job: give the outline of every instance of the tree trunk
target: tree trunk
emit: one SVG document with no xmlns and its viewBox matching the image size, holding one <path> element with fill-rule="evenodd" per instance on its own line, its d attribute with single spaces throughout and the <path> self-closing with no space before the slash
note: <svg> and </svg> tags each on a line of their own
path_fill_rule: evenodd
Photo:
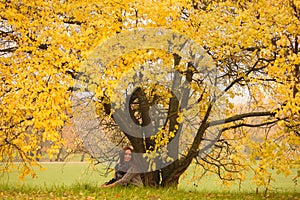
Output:
<svg viewBox="0 0 300 200">
<path fill-rule="evenodd" d="M 160 185 L 160 175 L 159 171 L 154 171 L 152 172 L 144 173 L 142 177 L 143 179 L 144 185 L 147 186 L 152 187 L 156 187 Z"/>
<path fill-rule="evenodd" d="M 162 178 L 161 185 L 164 187 L 177 187 L 179 183 L 179 179 L 181 175 L 185 172 L 191 163 L 193 159 L 193 156 L 189 157 L 184 157 L 176 161 L 165 167 L 161 170 L 161 174 Z"/>
<path fill-rule="evenodd" d="M 179 175 L 178 173 L 178 175 L 170 177 L 162 181 L 161 186 L 164 187 L 170 187 L 177 188 L 179 183 L 179 179 L 181 174 Z"/>
</svg>

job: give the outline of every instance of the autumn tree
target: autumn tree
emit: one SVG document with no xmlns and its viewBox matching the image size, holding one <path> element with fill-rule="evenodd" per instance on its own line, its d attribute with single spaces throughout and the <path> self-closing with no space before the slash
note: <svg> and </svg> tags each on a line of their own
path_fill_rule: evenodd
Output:
<svg viewBox="0 0 300 200">
<path fill-rule="evenodd" d="M 243 171 L 256 164 L 258 175 L 262 177 L 268 176 L 267 169 L 271 160 L 278 160 L 272 166 L 282 172 L 296 166 L 299 150 L 299 0 L 219 1 L 112 1 L 85 2 L 54 1 L 50 4 L 36 1 L 2 1 L 0 5 L 1 11 L 1 91 L 0 95 L 1 107 L 0 146 L 2 162 L 9 164 L 1 170 L 6 170 L 17 156 L 24 160 L 23 174 L 30 172 L 29 167 L 34 163 L 35 153 L 41 141 L 50 140 L 54 143 L 49 150 L 50 155 L 55 153 L 61 143 L 60 131 L 70 117 L 77 118 L 80 114 L 77 109 L 72 113 L 70 109 L 76 107 L 78 100 L 95 114 L 95 122 L 99 122 L 98 131 L 94 131 L 92 127 L 87 127 L 85 133 L 102 137 L 105 132 L 110 139 L 116 134 L 115 141 L 130 143 L 134 148 L 141 163 L 145 183 L 149 185 L 176 186 L 180 177 L 193 162 L 205 169 L 217 173 L 222 180 L 244 179 Z M 248 133 L 256 127 L 267 128 L 271 126 L 278 126 L 259 146 L 251 140 Z M 268 158 L 257 164 L 254 158 L 248 164 L 245 153 L 241 151 L 243 144 L 248 144 L 251 155 Z M 242 96 L 248 108 L 234 111 L 237 96 Z M 102 155 L 93 155 L 94 159 L 106 158 Z M 256 184 L 267 184 L 263 179 Z"/>
</svg>

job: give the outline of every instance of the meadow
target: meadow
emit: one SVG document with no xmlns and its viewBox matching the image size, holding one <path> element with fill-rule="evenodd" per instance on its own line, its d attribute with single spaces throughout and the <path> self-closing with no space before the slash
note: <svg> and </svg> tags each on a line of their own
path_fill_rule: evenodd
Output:
<svg viewBox="0 0 300 200">
<path fill-rule="evenodd" d="M 114 173 L 110 173 L 107 177 L 102 176 L 99 172 L 93 169 L 85 162 L 74 162 L 58 163 L 55 162 L 51 163 L 43 163 L 44 171 L 37 170 L 38 178 L 26 177 L 24 181 L 19 181 L 17 172 L 12 172 L 9 174 L 3 174 L 0 180 L 0 199 L 90 199 L 151 199 L 155 200 L 164 199 L 300 199 L 300 186 L 292 180 L 294 173 L 287 177 L 281 176 L 276 176 L 276 182 L 272 184 L 272 188 L 266 195 L 263 188 L 258 188 L 258 194 L 256 186 L 252 184 L 250 179 L 240 185 L 234 185 L 229 188 L 223 187 L 217 179 L 212 176 L 204 178 L 200 180 L 191 181 L 191 169 L 188 174 L 181 179 L 177 190 L 173 189 L 137 188 L 114 188 L 110 189 L 98 188 L 101 184 L 112 177 Z M 101 167 L 97 170 L 103 170 Z"/>
</svg>

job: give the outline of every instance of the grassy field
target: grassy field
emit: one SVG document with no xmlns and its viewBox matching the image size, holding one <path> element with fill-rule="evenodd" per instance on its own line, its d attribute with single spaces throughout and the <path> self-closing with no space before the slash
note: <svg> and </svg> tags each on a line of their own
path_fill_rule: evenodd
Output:
<svg viewBox="0 0 300 200">
<path fill-rule="evenodd" d="M 202 199 L 234 199 L 241 200 L 246 199 L 250 200 L 263 199 L 297 200 L 298 200 L 300 193 L 269 193 L 265 195 L 261 193 L 233 192 L 217 192 L 195 191 L 176 190 L 172 189 L 136 188 L 110 188 L 112 189 L 104 188 L 99 188 L 93 185 L 83 184 L 77 184 L 67 187 L 59 186 L 61 187 L 52 187 L 45 190 L 42 190 L 38 188 L 24 187 L 19 188 L 15 187 L 11 188 L 1 188 L 4 190 L 0 192 L 0 199 L 102 199 L 119 199 L 138 200 L 142 199 L 147 200 L 184 200 L 193 199 L 197 200 Z"/>
<path fill-rule="evenodd" d="M 131 188 L 123 188 L 103 189 L 99 187 L 102 183 L 111 178 L 112 174 L 107 177 L 101 176 L 97 171 L 93 170 L 86 163 L 74 162 L 72 163 L 46 163 L 42 165 L 47 169 L 38 172 L 38 178 L 26 177 L 25 181 L 20 181 L 16 172 L 9 173 L 9 176 L 5 175 L 1 177 L 0 188 L 0 199 L 45 199 L 49 198 L 70 199 L 151 199 L 229 199 L 260 199 L 264 198 L 273 199 L 300 199 L 300 187 L 291 181 L 293 175 L 288 177 L 276 176 L 277 181 L 272 186 L 272 190 L 268 192 L 267 196 L 263 193 L 264 189 L 259 187 L 259 193 L 256 195 L 256 188 L 249 180 L 242 184 L 240 188 L 236 185 L 227 190 L 219 184 L 215 177 L 208 177 L 192 183 L 190 179 L 191 174 L 189 174 L 180 181 L 178 190 L 168 189 L 161 189 L 145 188 L 141 189 Z"/>
</svg>

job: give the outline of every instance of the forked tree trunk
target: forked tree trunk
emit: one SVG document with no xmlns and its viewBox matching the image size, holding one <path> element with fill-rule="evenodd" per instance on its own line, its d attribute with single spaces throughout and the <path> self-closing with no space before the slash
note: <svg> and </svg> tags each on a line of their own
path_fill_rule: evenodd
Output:
<svg viewBox="0 0 300 200">
<path fill-rule="evenodd" d="M 143 181 L 145 186 L 150 187 L 173 187 L 177 188 L 178 184 L 179 184 L 179 181 L 180 175 L 183 173 L 179 174 L 173 175 L 169 177 L 170 176 L 163 176 L 163 178 L 161 181 L 161 176 L 162 176 L 160 171 L 156 171 L 152 172 L 144 173 L 142 177 Z"/>
<path fill-rule="evenodd" d="M 154 187 L 172 187 L 177 188 L 179 183 L 180 176 L 184 173 L 190 164 L 192 160 L 192 158 L 186 158 L 182 160 L 178 160 L 165 167 L 160 170 L 159 170 L 152 172 L 144 173 L 143 175 L 143 179 L 145 186 Z"/>
</svg>

